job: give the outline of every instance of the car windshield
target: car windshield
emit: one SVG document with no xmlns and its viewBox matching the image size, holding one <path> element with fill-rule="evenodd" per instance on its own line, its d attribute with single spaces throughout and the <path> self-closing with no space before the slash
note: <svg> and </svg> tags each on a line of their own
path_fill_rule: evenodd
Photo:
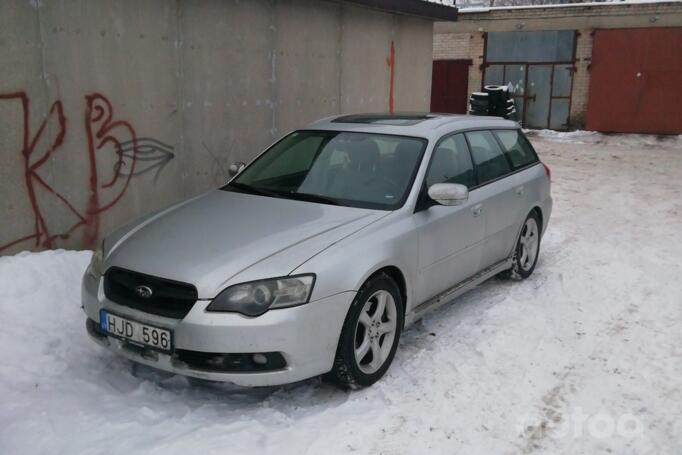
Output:
<svg viewBox="0 0 682 455">
<path fill-rule="evenodd" d="M 390 210 L 400 207 L 405 201 L 427 141 L 419 138 L 379 134 L 331 131 L 297 131 L 280 140 L 246 168 L 223 189 L 275 197 L 279 197 L 346 206 Z"/>
</svg>

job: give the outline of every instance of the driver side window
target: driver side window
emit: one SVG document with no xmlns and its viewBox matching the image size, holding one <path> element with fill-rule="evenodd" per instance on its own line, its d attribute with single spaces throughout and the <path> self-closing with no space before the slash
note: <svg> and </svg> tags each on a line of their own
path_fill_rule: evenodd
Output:
<svg viewBox="0 0 682 455">
<path fill-rule="evenodd" d="M 475 184 L 474 170 L 466 142 L 462 134 L 456 134 L 441 140 L 433 154 L 431 163 L 426 178 L 427 187 L 437 183 L 455 183 L 464 185 L 471 189 Z"/>
</svg>

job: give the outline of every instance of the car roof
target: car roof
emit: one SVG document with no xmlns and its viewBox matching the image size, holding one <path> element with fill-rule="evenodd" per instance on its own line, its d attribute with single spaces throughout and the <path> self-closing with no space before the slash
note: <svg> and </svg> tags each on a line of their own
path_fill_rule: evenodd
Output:
<svg viewBox="0 0 682 455">
<path fill-rule="evenodd" d="M 498 117 L 434 113 L 370 113 L 368 114 L 338 115 L 321 119 L 308 125 L 303 129 L 362 132 L 410 136 L 431 139 L 436 139 L 447 133 L 479 128 L 520 128 L 518 123 Z"/>
</svg>

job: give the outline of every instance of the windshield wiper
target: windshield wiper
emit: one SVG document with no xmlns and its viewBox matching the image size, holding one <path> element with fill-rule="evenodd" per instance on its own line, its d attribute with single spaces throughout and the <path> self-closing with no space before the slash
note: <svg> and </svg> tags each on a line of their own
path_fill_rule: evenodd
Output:
<svg viewBox="0 0 682 455">
<path fill-rule="evenodd" d="M 246 193 L 251 194 L 272 197 L 276 197 L 280 198 L 287 196 L 284 194 L 272 191 L 266 190 L 249 185 L 241 183 L 235 182 L 228 183 L 228 187 L 232 187 Z"/>
<path fill-rule="evenodd" d="M 237 182 L 230 182 L 227 186 L 249 194 L 280 198 L 321 203 L 332 205 L 341 205 L 339 202 L 332 198 L 314 194 L 294 192 L 279 192 L 268 190 Z"/>
<path fill-rule="evenodd" d="M 296 200 L 301 200 L 311 202 L 315 202 L 332 205 L 341 205 L 339 202 L 332 198 L 324 196 L 314 194 L 306 193 L 293 192 L 283 195 Z"/>
</svg>

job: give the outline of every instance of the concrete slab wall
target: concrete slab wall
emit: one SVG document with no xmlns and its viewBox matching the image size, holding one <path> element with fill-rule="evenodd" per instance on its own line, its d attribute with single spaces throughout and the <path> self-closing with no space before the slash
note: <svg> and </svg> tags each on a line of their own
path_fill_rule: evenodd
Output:
<svg viewBox="0 0 682 455">
<path fill-rule="evenodd" d="M 6 0 L 0 3 L 0 153 L 0 254 L 47 248 L 93 248 L 108 231 L 142 214 L 223 184 L 229 164 L 235 160 L 247 161 L 284 134 L 315 119 L 333 114 L 389 110 L 392 71 L 395 110 L 429 110 L 433 24 L 426 20 L 389 14 L 335 1 L 293 0 L 168 0 L 52 1 Z"/>
</svg>

